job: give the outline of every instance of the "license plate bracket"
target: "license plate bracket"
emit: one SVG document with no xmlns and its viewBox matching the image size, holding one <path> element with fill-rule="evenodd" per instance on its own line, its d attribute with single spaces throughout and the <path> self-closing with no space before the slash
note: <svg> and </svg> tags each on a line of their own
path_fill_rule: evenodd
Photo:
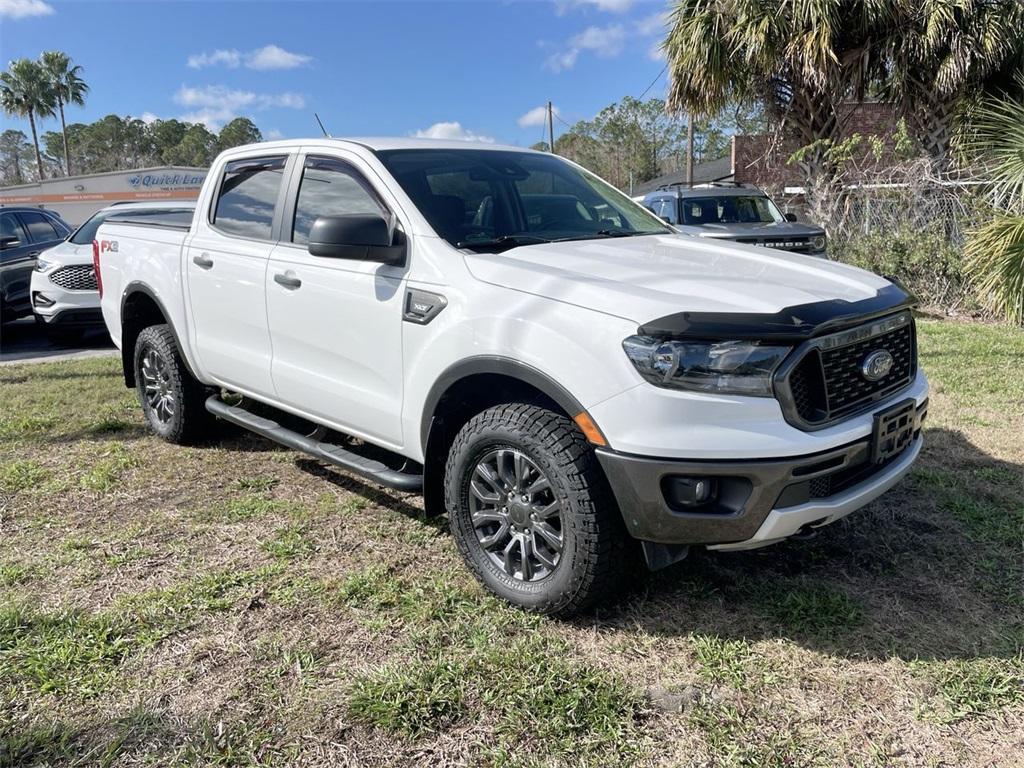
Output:
<svg viewBox="0 0 1024 768">
<path fill-rule="evenodd" d="M 916 400 L 908 399 L 874 415 L 871 458 L 874 463 L 882 463 L 902 452 L 910 443 L 916 429 Z"/>
</svg>

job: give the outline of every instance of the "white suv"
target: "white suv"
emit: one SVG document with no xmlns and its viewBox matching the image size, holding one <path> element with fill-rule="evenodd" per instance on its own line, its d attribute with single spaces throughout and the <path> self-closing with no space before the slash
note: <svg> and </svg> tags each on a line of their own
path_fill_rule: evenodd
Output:
<svg viewBox="0 0 1024 768">
<path fill-rule="evenodd" d="M 917 364 L 911 296 L 889 280 L 853 267 L 801 254 L 676 235 L 657 217 L 581 167 L 555 156 L 517 148 L 407 139 L 311 140 L 257 144 L 224 152 L 211 167 L 191 221 L 111 221 L 100 227 L 96 249 L 104 318 L 122 357 L 126 385 L 135 387 L 149 424 L 163 438 L 179 443 L 204 437 L 214 415 L 393 489 L 423 492 L 428 513 L 446 513 L 466 563 L 489 589 L 520 606 L 551 613 L 572 612 L 609 594 L 630 551 L 641 550 L 652 568 L 665 566 L 694 546 L 728 549 L 757 547 L 831 523 L 878 497 L 907 472 L 921 448 L 928 385 Z"/>
<path fill-rule="evenodd" d="M 97 212 L 62 242 L 42 252 L 36 263 L 31 279 L 30 294 L 33 313 L 52 335 L 65 339 L 74 338 L 90 328 L 103 328 L 103 321 L 93 262 L 93 242 L 100 224 L 113 217 L 131 215 L 142 216 L 175 211 L 191 213 L 194 209 L 194 203 L 186 201 L 124 203 L 112 205 Z"/>
</svg>

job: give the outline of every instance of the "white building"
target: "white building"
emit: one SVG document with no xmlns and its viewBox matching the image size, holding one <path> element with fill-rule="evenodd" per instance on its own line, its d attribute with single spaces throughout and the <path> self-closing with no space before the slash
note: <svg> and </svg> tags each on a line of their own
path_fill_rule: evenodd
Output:
<svg viewBox="0 0 1024 768">
<path fill-rule="evenodd" d="M 48 179 L 41 182 L 0 188 L 0 206 L 25 206 L 43 208 L 55 211 L 70 224 L 77 226 L 97 211 L 115 202 L 154 200 L 193 200 L 197 197 L 208 169 L 174 166 L 160 167 Z"/>
</svg>

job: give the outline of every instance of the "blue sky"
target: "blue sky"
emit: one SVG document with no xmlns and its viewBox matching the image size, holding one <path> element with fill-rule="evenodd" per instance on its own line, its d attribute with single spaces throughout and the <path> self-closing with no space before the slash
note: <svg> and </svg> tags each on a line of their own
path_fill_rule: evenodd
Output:
<svg viewBox="0 0 1024 768">
<path fill-rule="evenodd" d="M 627 95 L 639 96 L 665 67 L 655 48 L 663 33 L 666 2 L 637 0 L 464 0 L 460 2 L 313 2 L 304 0 L 267 2 L 0 0 L 0 48 L 4 60 L 37 56 L 42 50 L 61 49 L 82 65 L 91 88 L 86 107 L 69 109 L 68 122 L 91 121 L 108 114 L 200 120 L 215 129 L 236 115 L 249 115 L 268 138 L 316 135 L 315 110 L 333 135 L 406 135 L 463 136 L 529 146 L 543 137 L 542 106 L 550 98 L 564 122 L 591 117 L 606 105 Z M 648 96 L 664 96 L 665 80 L 662 76 Z M 29 128 L 4 116 L 4 127 Z M 51 119 L 42 130 L 58 128 Z M 556 120 L 556 134 L 566 127 Z"/>
</svg>

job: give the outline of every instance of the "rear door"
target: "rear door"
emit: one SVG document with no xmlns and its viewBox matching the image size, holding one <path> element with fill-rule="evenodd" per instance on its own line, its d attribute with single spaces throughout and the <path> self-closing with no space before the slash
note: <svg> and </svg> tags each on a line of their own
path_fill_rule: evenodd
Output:
<svg viewBox="0 0 1024 768">
<path fill-rule="evenodd" d="M 340 154 L 312 154 L 302 159 L 302 167 L 297 169 L 278 247 L 271 257 L 267 278 L 267 307 L 273 351 L 273 379 L 280 401 L 337 425 L 347 432 L 397 447 L 402 444 L 401 419 L 403 386 L 402 365 L 402 311 L 406 268 L 372 262 L 312 256 L 307 249 L 308 235 L 314 221 L 321 215 L 372 213 L 392 218 L 392 206 L 385 202 L 384 186 L 375 187 L 357 157 Z"/>
<path fill-rule="evenodd" d="M 0 315 L 5 319 L 12 319 L 27 312 L 29 283 L 37 252 L 18 216 L 14 211 L 0 212 Z"/>
<path fill-rule="evenodd" d="M 270 154 L 266 156 L 229 161 L 223 168 L 215 194 L 207 210 L 197 210 L 195 232 L 187 247 L 185 267 L 192 318 L 192 344 L 203 369 L 219 383 L 243 392 L 273 397 L 274 391 L 271 375 L 271 349 L 264 284 L 268 260 L 279 232 L 286 172 L 290 156 L 286 154 Z"/>
</svg>

